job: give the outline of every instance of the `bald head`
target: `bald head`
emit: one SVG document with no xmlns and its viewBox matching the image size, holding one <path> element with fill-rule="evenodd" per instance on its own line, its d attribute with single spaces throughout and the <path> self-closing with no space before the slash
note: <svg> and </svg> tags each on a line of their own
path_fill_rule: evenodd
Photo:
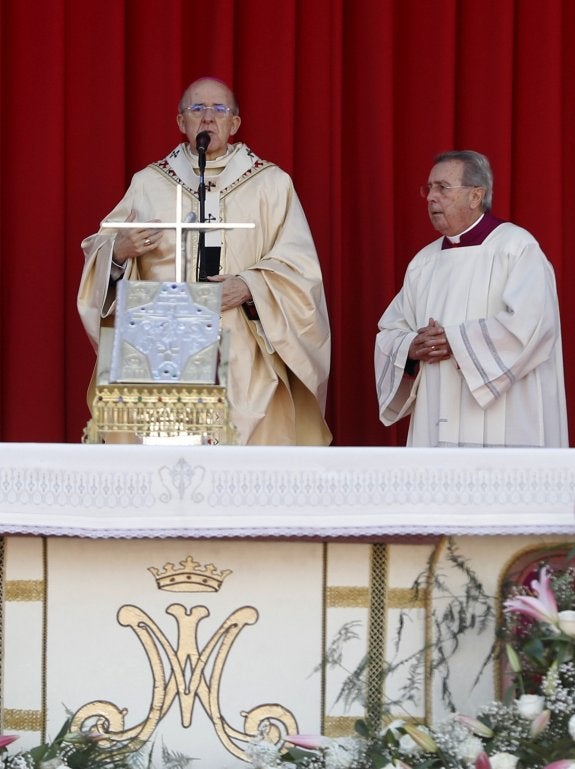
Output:
<svg viewBox="0 0 575 769">
<path fill-rule="evenodd" d="M 224 91 L 226 96 L 226 103 L 230 105 L 234 114 L 239 114 L 239 106 L 233 92 L 224 81 L 216 78 L 206 77 L 202 77 L 192 82 L 186 89 L 183 94 L 178 106 L 178 112 L 182 112 L 183 108 L 189 105 L 192 101 L 192 94 L 201 86 L 216 86 Z"/>
</svg>

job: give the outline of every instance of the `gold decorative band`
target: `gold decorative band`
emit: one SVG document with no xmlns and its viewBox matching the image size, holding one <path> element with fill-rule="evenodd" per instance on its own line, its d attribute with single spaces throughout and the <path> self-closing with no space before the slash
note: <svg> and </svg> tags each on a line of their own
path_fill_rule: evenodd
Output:
<svg viewBox="0 0 575 769">
<path fill-rule="evenodd" d="M 368 587 L 338 586 L 333 587 L 327 587 L 326 594 L 326 606 L 330 608 L 354 607 L 357 608 L 368 608 L 370 604 L 370 595 Z"/>
<path fill-rule="evenodd" d="M 8 580 L 5 584 L 4 596 L 6 601 L 21 601 L 25 602 L 32 601 L 43 601 L 45 596 L 45 582 L 42 580 Z"/>
<path fill-rule="evenodd" d="M 359 717 L 345 716 L 332 717 L 328 716 L 325 720 L 324 732 L 326 736 L 334 738 L 348 736 L 352 735 L 354 732 L 354 726 Z"/>
<path fill-rule="evenodd" d="M 4 709 L 3 714 L 3 727 L 5 731 L 12 730 L 26 732 L 42 732 L 44 720 L 42 711 L 9 709 Z"/>
<path fill-rule="evenodd" d="M 414 609 L 416 608 L 425 609 L 427 598 L 427 592 L 425 588 L 421 588 L 416 591 L 413 587 L 403 588 L 388 588 L 387 593 L 387 605 L 389 609 Z"/>
</svg>

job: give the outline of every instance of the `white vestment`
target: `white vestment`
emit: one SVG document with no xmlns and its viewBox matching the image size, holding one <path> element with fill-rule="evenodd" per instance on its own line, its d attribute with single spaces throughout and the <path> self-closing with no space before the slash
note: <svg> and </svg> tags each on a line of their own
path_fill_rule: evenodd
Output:
<svg viewBox="0 0 575 769">
<path fill-rule="evenodd" d="M 228 390 L 231 415 L 240 443 L 290 445 L 328 445 L 332 436 L 323 418 L 330 362 L 330 329 L 320 266 L 306 218 L 289 176 L 277 166 L 261 160 L 242 143 L 229 146 L 226 156 L 206 162 L 206 219 L 227 222 L 255 222 L 256 228 L 219 231 L 215 237 L 221 248 L 221 273 L 241 276 L 250 288 L 260 321 L 248 320 L 241 306 L 223 313 L 222 328 L 230 331 Z M 137 221 L 176 221 L 176 183 L 183 184 L 183 216 L 199 220 L 198 175 L 193 166 L 194 159 L 187 144 L 180 144 L 167 158 L 136 173 L 124 197 L 105 219 L 124 222 L 133 209 Z M 84 240 L 85 265 L 78 295 L 78 309 L 87 333 L 97 348 L 100 326 L 112 323 L 116 292 L 110 276 L 115 230 L 102 229 Z M 175 231 L 165 230 L 158 248 L 128 263 L 124 279 L 171 281 L 175 279 Z M 196 231 L 188 237 L 188 280 L 194 280 L 198 236 Z M 214 245 L 214 233 L 206 234 L 206 244 Z"/>
<path fill-rule="evenodd" d="M 481 245 L 442 249 L 442 237 L 421 250 L 409 264 L 402 289 L 380 319 L 375 349 L 376 383 L 381 421 L 388 426 L 410 413 L 408 445 L 423 447 L 567 447 L 568 441 L 559 313 L 554 271 L 534 238 L 524 229 L 505 222 L 492 231 Z M 435 364 L 421 363 L 415 379 L 405 373 L 409 347 L 420 328 L 426 327 L 431 317 L 443 327 L 454 356 Z"/>
</svg>

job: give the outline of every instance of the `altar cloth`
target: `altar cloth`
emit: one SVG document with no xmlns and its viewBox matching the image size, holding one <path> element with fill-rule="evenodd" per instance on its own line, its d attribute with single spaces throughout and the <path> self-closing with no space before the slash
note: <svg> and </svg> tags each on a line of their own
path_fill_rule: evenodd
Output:
<svg viewBox="0 0 575 769">
<path fill-rule="evenodd" d="M 117 446 L 61 444 L 0 443 L 0 529 L 3 533 L 104 538 L 179 537 L 280 537 L 376 537 L 389 535 L 575 533 L 575 451 L 570 449 L 426 449 L 355 447 Z"/>
<path fill-rule="evenodd" d="M 185 537 L 200 538 L 368 538 L 406 535 L 575 533 L 575 449 L 426 449 L 363 447 L 325 447 L 148 446 L 4 443 L 0 445 L 0 533 L 109 538 Z"/>
</svg>

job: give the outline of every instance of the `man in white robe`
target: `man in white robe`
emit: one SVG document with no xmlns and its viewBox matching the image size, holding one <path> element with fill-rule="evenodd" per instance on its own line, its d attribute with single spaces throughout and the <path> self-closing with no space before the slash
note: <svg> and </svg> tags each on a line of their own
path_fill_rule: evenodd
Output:
<svg viewBox="0 0 575 769">
<path fill-rule="evenodd" d="M 418 252 L 408 266 L 402 288 L 379 321 L 375 349 L 376 383 L 381 421 L 387 426 L 410 414 L 408 446 L 426 447 L 568 447 L 567 422 L 558 303 L 553 269 L 535 239 L 524 229 L 491 216 L 492 174 L 487 158 L 473 151 L 454 151 L 438 155 L 423 191 L 432 224 L 443 236 Z"/>
<path fill-rule="evenodd" d="M 241 444 L 328 445 L 332 440 L 324 416 L 330 361 L 330 329 L 320 266 L 306 218 L 289 176 L 275 165 L 261 160 L 243 143 L 229 144 L 228 139 L 236 133 L 241 122 L 235 96 L 224 83 L 207 77 L 192 83 L 181 98 L 177 122 L 187 141 L 175 148 L 167 157 L 135 174 L 125 196 L 105 219 L 113 221 L 175 221 L 177 183 L 183 185 L 184 217 L 199 221 L 199 163 L 196 136 L 203 131 L 209 133 L 205 170 L 205 221 L 254 222 L 255 228 L 206 233 L 206 250 L 220 260 L 208 279 L 222 283 L 222 328 L 231 332 L 227 389 L 231 415 Z M 88 335 L 97 349 L 100 326 L 113 324 L 116 281 L 123 279 L 175 281 L 175 233 L 171 229 L 103 229 L 83 241 L 85 264 L 78 295 L 78 309 Z M 195 280 L 198 233 L 187 235 L 187 280 Z"/>
</svg>

